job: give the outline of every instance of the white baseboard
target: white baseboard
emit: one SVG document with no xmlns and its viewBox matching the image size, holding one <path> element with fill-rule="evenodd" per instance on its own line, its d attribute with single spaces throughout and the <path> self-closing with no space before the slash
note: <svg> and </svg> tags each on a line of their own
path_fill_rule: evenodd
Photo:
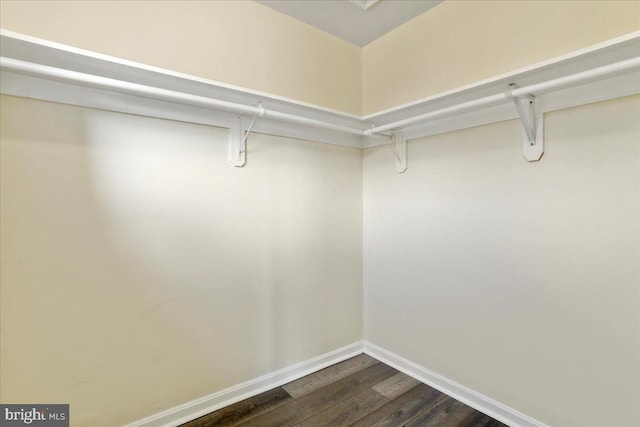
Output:
<svg viewBox="0 0 640 427">
<path fill-rule="evenodd" d="M 308 360 L 195 400 L 164 411 L 129 424 L 123 427 L 173 427 L 192 420 L 224 407 L 295 380 L 364 352 L 374 358 L 492 417 L 512 427 L 548 427 L 547 425 L 479 393 L 397 355 L 372 343 L 365 341 L 354 343 Z"/>
<path fill-rule="evenodd" d="M 231 387 L 212 394 L 172 408 L 129 424 L 124 427 L 161 427 L 176 426 L 192 420 L 224 407 L 282 385 L 357 355 L 363 352 L 362 342 L 357 342 L 308 360 L 260 377 Z"/>
<path fill-rule="evenodd" d="M 547 425 L 479 393 L 399 356 L 372 343 L 363 341 L 364 353 L 416 379 L 493 418 L 512 427 L 548 427 Z"/>
</svg>

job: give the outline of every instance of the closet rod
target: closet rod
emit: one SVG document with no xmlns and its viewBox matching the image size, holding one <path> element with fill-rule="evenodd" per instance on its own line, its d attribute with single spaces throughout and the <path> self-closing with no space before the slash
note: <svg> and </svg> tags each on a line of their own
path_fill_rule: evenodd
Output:
<svg viewBox="0 0 640 427">
<path fill-rule="evenodd" d="M 154 99 L 207 108 L 239 114 L 265 117 L 280 121 L 292 122 L 317 127 L 358 135 L 363 135 L 363 131 L 359 129 L 295 115 L 236 103 L 175 91 L 88 74 L 4 57 L 0 57 L 0 68 L 7 71 L 16 72 L 37 77 L 42 77 L 56 81 L 79 84 L 94 88 L 107 90 Z"/>
<path fill-rule="evenodd" d="M 373 137 L 383 137 L 380 133 L 390 130 L 402 129 L 407 126 L 433 119 L 509 102 L 515 97 L 546 92 L 566 88 L 613 75 L 632 71 L 640 66 L 640 57 L 633 58 L 566 76 L 488 96 L 397 121 L 363 130 L 287 113 L 190 94 L 93 75 L 4 57 L 0 57 L 0 69 L 63 82 L 80 84 L 85 86 L 155 99 L 208 108 L 239 114 L 264 117 L 280 121 L 290 122 L 352 134 Z"/>
<path fill-rule="evenodd" d="M 520 88 L 462 103 L 405 119 L 382 125 L 364 131 L 364 135 L 368 136 L 393 129 L 400 129 L 413 124 L 454 114 L 461 113 L 509 102 L 515 97 L 533 94 L 533 95 L 554 90 L 563 89 L 616 74 L 622 74 L 640 67 L 640 56 L 592 69 Z"/>
</svg>

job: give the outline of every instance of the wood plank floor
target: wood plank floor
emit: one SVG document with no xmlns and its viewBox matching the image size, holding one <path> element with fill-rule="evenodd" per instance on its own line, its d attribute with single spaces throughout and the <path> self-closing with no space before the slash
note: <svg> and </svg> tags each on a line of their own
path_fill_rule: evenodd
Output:
<svg viewBox="0 0 640 427">
<path fill-rule="evenodd" d="M 458 427 L 497 427 L 503 424 L 408 376 L 366 355 L 362 354 L 282 386 L 224 408 L 187 423 L 183 427 L 235 426 L 248 427 L 272 427 L 276 426 L 315 427 L 321 426 L 334 427 L 348 426 L 367 427 L 414 427 L 435 426 Z"/>
</svg>

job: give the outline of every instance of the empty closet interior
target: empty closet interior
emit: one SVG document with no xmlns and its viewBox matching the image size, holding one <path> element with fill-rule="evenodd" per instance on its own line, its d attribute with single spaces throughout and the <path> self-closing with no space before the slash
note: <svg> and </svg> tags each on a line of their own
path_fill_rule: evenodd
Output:
<svg viewBox="0 0 640 427">
<path fill-rule="evenodd" d="M 4 1 L 0 2 L 1 121 L 0 182 L 1 301 L 0 404 L 70 404 L 70 426 L 174 426 L 363 353 L 429 385 L 506 424 L 516 426 L 640 426 L 640 1 L 343 1 L 339 2 L 209 1 Z M 332 7 L 371 21 L 413 7 L 414 15 L 368 40 L 335 34 L 302 21 Z M 302 18 L 284 10 L 298 4 Z"/>
</svg>

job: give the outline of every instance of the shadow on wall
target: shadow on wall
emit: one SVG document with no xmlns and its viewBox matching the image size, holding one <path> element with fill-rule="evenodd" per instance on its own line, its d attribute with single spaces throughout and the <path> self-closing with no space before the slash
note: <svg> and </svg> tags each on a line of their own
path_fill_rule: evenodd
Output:
<svg viewBox="0 0 640 427">
<path fill-rule="evenodd" d="M 329 225 L 316 223 L 324 214 L 306 215 L 326 194 L 308 188 L 323 177 L 298 174 L 296 185 L 277 187 L 292 178 L 275 170 L 276 185 L 244 170 L 240 173 L 226 163 L 226 130 L 12 98 L 2 97 L 2 401 L 71 403 L 73 425 L 115 425 L 132 421 L 352 342 L 358 337 L 349 331 L 328 338 L 324 330 L 337 327 L 327 319 L 314 317 L 314 306 L 324 306 L 335 291 L 330 286 L 318 287 L 318 280 L 335 274 L 337 287 L 345 280 L 354 281 L 340 266 L 334 272 L 326 266 L 344 254 L 329 250 L 331 236 L 315 242 L 314 225 L 321 237 Z M 295 253 L 316 261 L 315 265 L 290 263 Z"/>
</svg>

